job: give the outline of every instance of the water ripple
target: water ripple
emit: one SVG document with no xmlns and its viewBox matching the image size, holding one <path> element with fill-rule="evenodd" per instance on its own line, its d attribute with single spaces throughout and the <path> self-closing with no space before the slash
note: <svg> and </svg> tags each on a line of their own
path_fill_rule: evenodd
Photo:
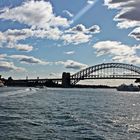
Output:
<svg viewBox="0 0 140 140">
<path fill-rule="evenodd" d="M 98 89 L 47 89 L 42 90 L 38 89 L 22 88 L 11 88 L 11 92 L 9 88 L 7 89 L 0 89 L 0 139 L 3 140 L 53 140 L 136 140 L 140 139 L 140 106 L 139 102 L 140 98 L 140 94 L 135 95 L 131 94 L 127 95 L 127 93 L 123 94 L 119 93 L 115 90 L 103 89 L 98 90 Z"/>
</svg>

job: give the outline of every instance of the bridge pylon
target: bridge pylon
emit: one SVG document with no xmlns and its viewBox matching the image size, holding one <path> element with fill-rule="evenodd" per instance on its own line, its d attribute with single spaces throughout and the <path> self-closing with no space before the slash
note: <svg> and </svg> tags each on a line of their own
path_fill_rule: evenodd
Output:
<svg viewBox="0 0 140 140">
<path fill-rule="evenodd" d="M 65 88 L 69 88 L 70 86 L 70 73 L 63 72 L 62 77 L 62 87 Z"/>
<path fill-rule="evenodd" d="M 140 78 L 137 78 L 135 82 L 136 83 L 140 83 Z"/>
</svg>

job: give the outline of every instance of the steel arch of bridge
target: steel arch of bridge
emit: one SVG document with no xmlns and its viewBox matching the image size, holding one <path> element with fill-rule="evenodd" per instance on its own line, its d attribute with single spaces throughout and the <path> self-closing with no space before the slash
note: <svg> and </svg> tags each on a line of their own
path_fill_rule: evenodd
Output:
<svg viewBox="0 0 140 140">
<path fill-rule="evenodd" d="M 128 64 L 122 63 L 102 63 L 104 64 L 100 64 L 89 67 L 78 72 L 72 75 L 71 74 L 70 80 L 71 78 L 71 84 L 74 85 L 80 81 L 81 80 L 83 80 L 87 78 L 91 73 L 101 70 L 111 68 L 115 68 L 113 69 L 117 68 L 131 71 L 137 73 L 140 77 L 140 67 Z M 116 77 L 112 78 L 115 79 L 115 78 Z"/>
</svg>

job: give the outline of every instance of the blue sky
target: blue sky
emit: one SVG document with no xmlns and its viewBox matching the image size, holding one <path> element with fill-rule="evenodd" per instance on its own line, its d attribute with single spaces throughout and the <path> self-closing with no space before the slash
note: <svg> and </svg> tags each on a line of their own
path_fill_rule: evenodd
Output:
<svg viewBox="0 0 140 140">
<path fill-rule="evenodd" d="M 100 63 L 111 62 L 117 62 L 132 63 L 136 65 L 140 65 L 140 18 L 140 12 L 139 8 L 140 4 L 140 0 L 133 0 L 133 2 L 129 0 L 123 0 L 120 2 L 116 0 L 47 0 L 4 0 L 0 2 L 0 71 L 3 77 L 25 78 L 27 76 L 34 78 L 38 76 L 43 78 L 48 77 L 59 77 L 63 71 L 74 73 L 86 67 Z"/>
</svg>

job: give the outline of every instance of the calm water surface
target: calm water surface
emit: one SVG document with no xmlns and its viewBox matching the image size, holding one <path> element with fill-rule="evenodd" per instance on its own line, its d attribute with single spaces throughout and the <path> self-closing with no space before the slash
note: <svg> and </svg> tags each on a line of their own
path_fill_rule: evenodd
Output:
<svg viewBox="0 0 140 140">
<path fill-rule="evenodd" d="M 114 89 L 57 89 L 17 88 L 0 88 L 0 140 L 140 140 L 140 93 L 136 92 L 136 93 L 119 92 Z"/>
</svg>

